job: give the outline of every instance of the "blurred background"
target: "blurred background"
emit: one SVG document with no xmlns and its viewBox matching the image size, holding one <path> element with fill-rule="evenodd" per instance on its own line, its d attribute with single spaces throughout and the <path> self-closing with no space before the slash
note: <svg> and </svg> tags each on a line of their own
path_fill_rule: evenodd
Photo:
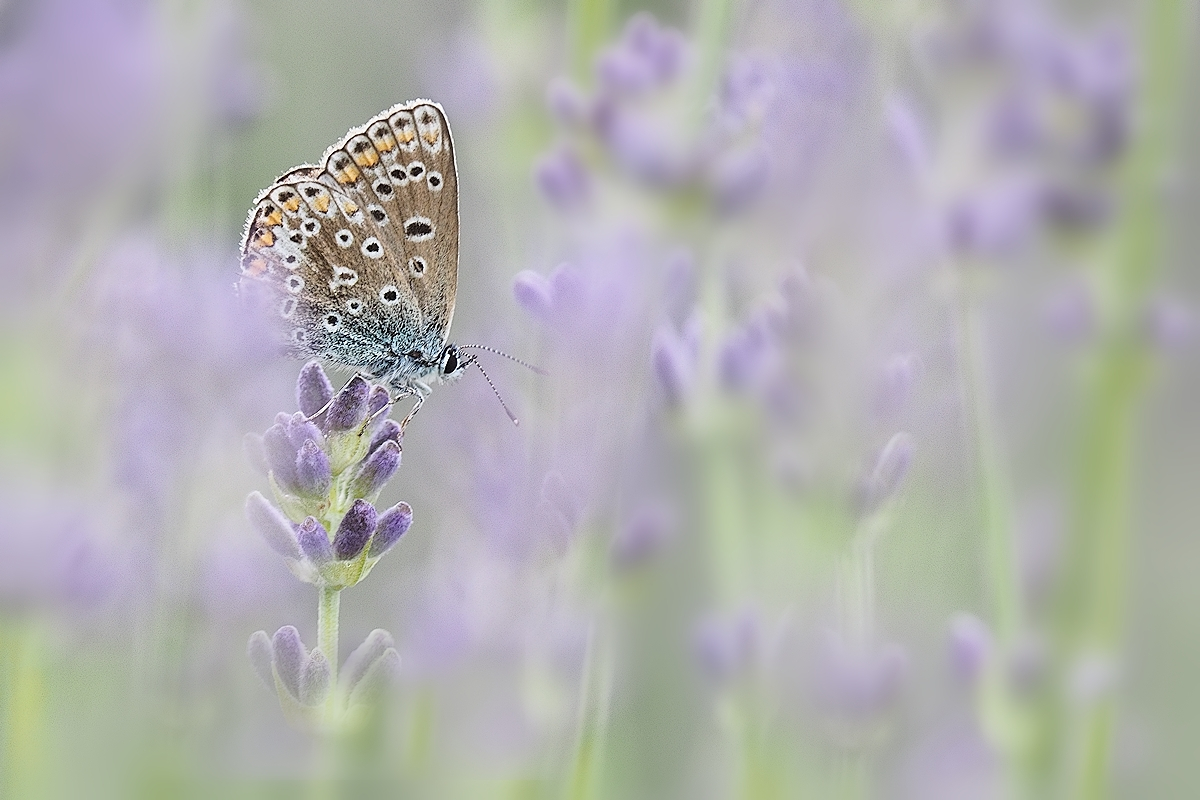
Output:
<svg viewBox="0 0 1200 800">
<path fill-rule="evenodd" d="M 409 3 L 293 0 L 0 0 L 0 795 L 7 797 L 171 797 L 824 798 L 1196 797 L 1200 735 L 1199 538 L 1196 314 L 1200 299 L 1196 5 L 1185 0 L 1062 2 L 1023 0 L 563 0 Z M 297 581 L 243 518 L 244 497 L 267 483 L 242 454 L 242 437 L 295 410 L 296 363 L 280 358 L 234 297 L 242 223 L 257 192 L 384 108 L 419 96 L 440 101 L 453 127 L 461 188 L 462 244 L 454 340 L 494 345 L 549 370 L 546 378 L 484 353 L 489 372 L 522 423 L 514 428 L 478 374 L 437 390 L 406 434 L 403 466 L 382 499 L 411 503 L 416 521 L 390 557 L 342 599 L 342 658 L 375 627 L 394 635 L 402 669 L 356 727 L 324 735 L 292 729 L 246 659 L 247 636 L 289 624 L 316 642 L 316 591 Z"/>
</svg>

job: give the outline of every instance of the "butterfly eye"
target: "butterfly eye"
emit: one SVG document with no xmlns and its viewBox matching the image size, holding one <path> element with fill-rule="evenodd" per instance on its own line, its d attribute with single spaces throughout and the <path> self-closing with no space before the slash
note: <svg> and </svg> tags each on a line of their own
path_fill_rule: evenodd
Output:
<svg viewBox="0 0 1200 800">
<path fill-rule="evenodd" d="M 459 365 L 457 355 L 455 350 L 451 349 L 447 351 L 445 360 L 443 365 L 442 372 L 445 375 L 449 375 L 456 371 Z"/>
</svg>

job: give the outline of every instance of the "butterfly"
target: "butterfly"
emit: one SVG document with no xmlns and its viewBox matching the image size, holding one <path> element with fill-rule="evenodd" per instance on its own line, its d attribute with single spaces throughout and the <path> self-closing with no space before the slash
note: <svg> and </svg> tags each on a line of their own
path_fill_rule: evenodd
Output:
<svg viewBox="0 0 1200 800">
<path fill-rule="evenodd" d="M 431 391 L 430 383 L 457 379 L 474 360 L 447 339 L 455 308 L 459 239 L 458 186 L 453 143 L 442 106 L 428 100 L 417 100 L 388 109 L 347 134 L 326 151 L 318 165 L 303 165 L 287 171 L 256 198 L 242 234 L 240 290 L 278 320 L 287 351 L 298 358 L 320 358 L 382 382 L 417 401 L 405 421 L 409 421 Z"/>
</svg>

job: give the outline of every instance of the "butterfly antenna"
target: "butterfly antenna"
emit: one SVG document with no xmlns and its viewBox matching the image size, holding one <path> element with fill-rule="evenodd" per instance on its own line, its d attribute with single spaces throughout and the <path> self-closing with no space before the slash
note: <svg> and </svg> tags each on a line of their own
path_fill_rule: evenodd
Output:
<svg viewBox="0 0 1200 800">
<path fill-rule="evenodd" d="M 523 366 L 539 375 L 545 376 L 549 376 L 549 372 L 543 369 L 497 349 L 489 346 L 481 345 L 458 345 L 459 350 L 467 350 L 472 349 L 483 350 L 503 357 Z"/>
<path fill-rule="evenodd" d="M 468 362 L 468 365 L 472 364 L 476 366 L 482 374 L 500 403 L 505 412 L 514 425 L 519 425 L 519 420 L 508 407 L 495 385 L 476 357 L 471 357 Z"/>
</svg>

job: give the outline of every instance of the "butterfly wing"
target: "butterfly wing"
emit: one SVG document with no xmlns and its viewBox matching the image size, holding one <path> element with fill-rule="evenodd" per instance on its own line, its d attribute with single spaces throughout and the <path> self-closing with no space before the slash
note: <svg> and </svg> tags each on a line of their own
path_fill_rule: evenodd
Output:
<svg viewBox="0 0 1200 800">
<path fill-rule="evenodd" d="M 458 196 L 453 144 L 442 108 L 425 100 L 391 108 L 346 135 L 326 153 L 320 165 L 298 167 L 277 180 L 258 199 L 248 218 L 242 249 L 242 286 L 267 300 L 273 313 L 283 321 L 290 350 L 298 356 L 315 356 L 381 376 L 420 378 L 429 372 L 447 338 L 455 303 L 458 249 Z"/>
</svg>

